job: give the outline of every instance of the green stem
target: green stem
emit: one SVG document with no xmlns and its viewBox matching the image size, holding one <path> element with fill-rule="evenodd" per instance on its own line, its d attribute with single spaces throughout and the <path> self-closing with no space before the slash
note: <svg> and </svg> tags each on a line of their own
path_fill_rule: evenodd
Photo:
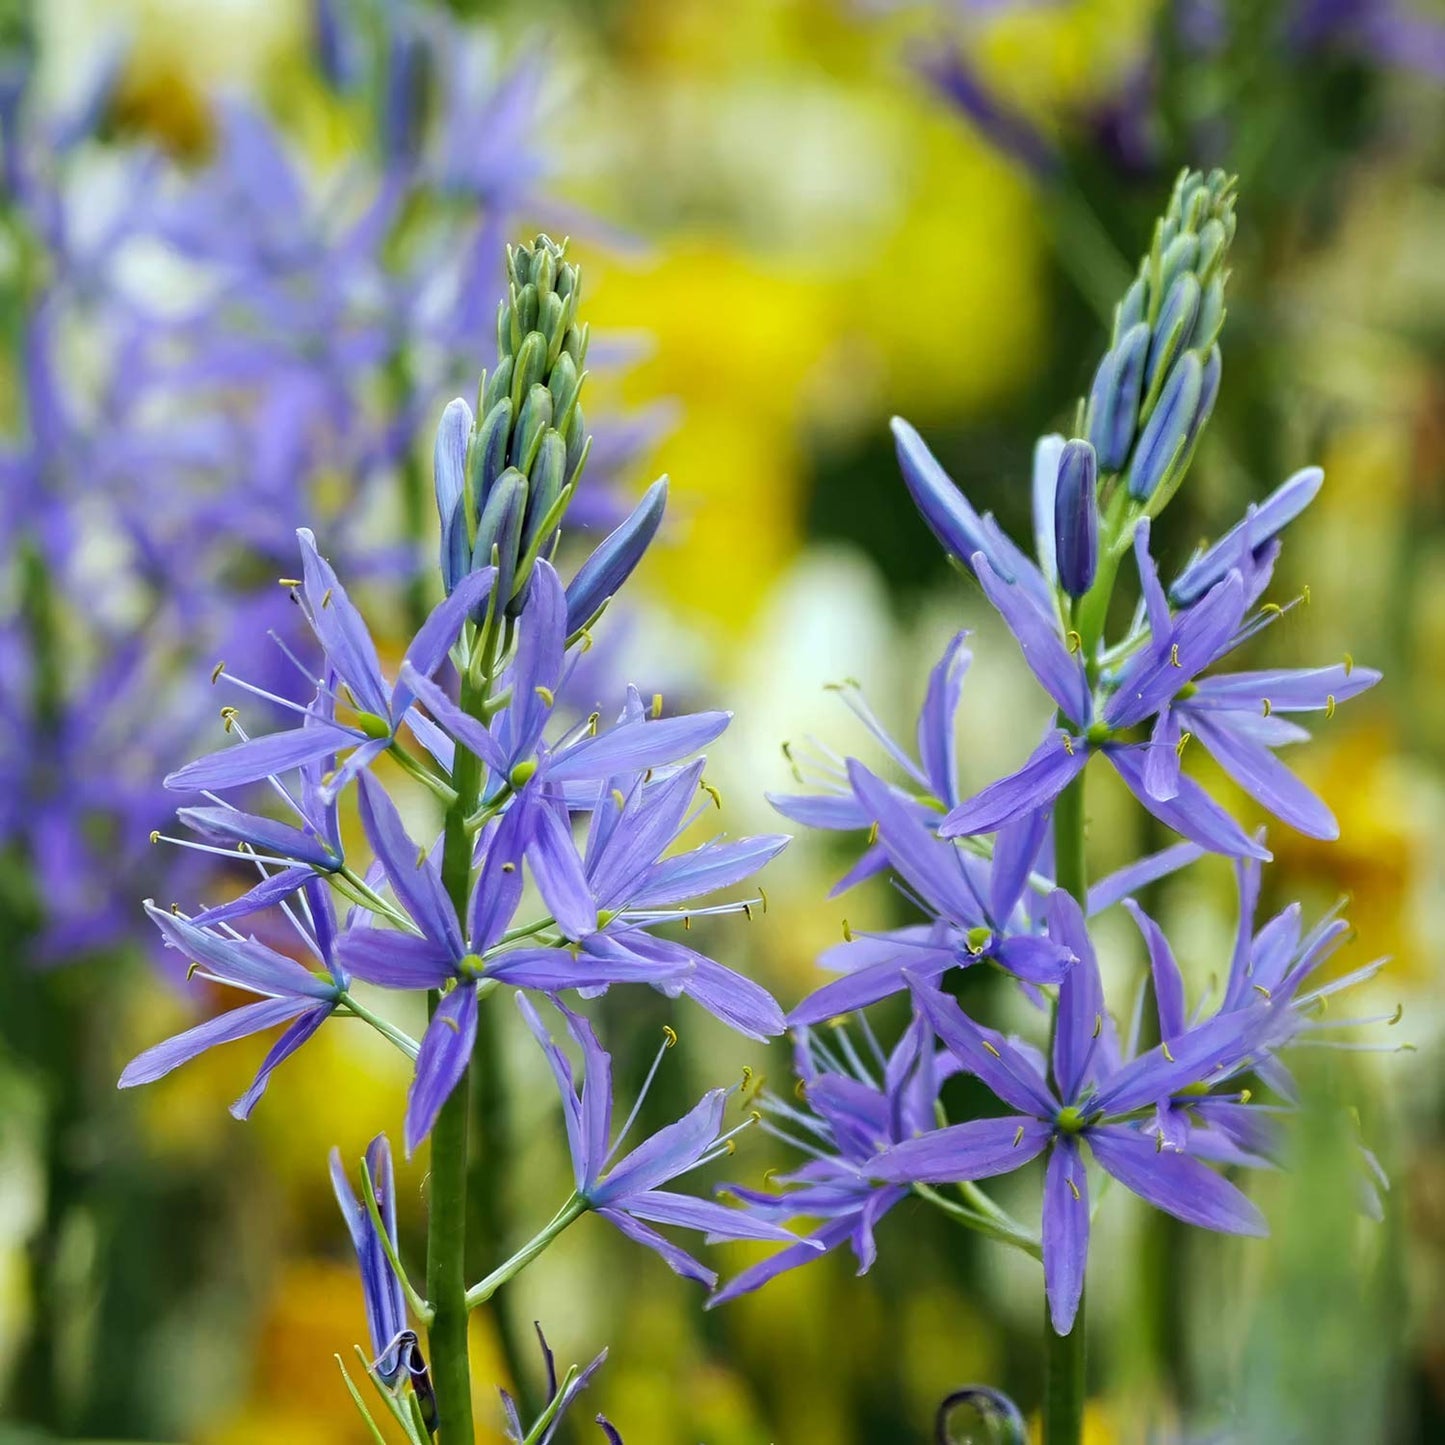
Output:
<svg viewBox="0 0 1445 1445">
<path fill-rule="evenodd" d="M 428 1329 L 431 1372 L 437 1399 L 440 1445 L 471 1445 L 474 1439 L 468 1348 L 468 1310 L 466 1300 L 466 1262 L 470 1083 L 467 1069 L 441 1110 L 431 1135 L 430 1204 L 428 1218 L 427 1292 L 434 1314 Z M 446 814 L 442 871 L 446 891 L 464 928 L 471 888 L 473 841 L 466 819 L 476 805 L 481 783 L 481 762 L 465 748 L 458 748 L 452 776 L 456 797 Z M 464 674 L 461 703 L 464 710 L 475 708 L 477 687 L 469 667 Z M 433 1013 L 440 1002 L 440 994 L 433 990 L 430 1003 Z"/>
<path fill-rule="evenodd" d="M 434 1313 L 428 1332 L 431 1375 L 437 1398 L 440 1445 L 473 1445 L 473 1430 L 464 1262 L 467 1212 L 467 1146 L 469 1093 L 464 1077 L 441 1108 L 432 1131 L 428 1222 L 427 1289 Z M 434 1006 L 440 995 L 433 994 Z"/>
<path fill-rule="evenodd" d="M 588 1209 L 587 1201 L 577 1194 L 573 1194 L 548 1224 L 519 1251 L 466 1292 L 467 1308 L 474 1308 L 488 1301 L 498 1288 L 512 1279 L 548 1248 L 557 1237 Z"/>
<path fill-rule="evenodd" d="M 1073 1327 L 1068 1335 L 1060 1336 L 1054 1331 L 1046 1302 L 1044 1312 L 1045 1358 L 1045 1394 L 1043 1410 L 1044 1445 L 1078 1445 L 1082 1441 L 1086 1391 L 1086 1300 L 1081 1297 Z"/>
<path fill-rule="evenodd" d="M 1043 1411 L 1044 1445 L 1081 1445 L 1085 1398 L 1086 1342 L 1087 1335 L 1084 1303 L 1082 1299 L 1072 1329 L 1066 1336 L 1055 1333 L 1046 1303 L 1044 1312 L 1045 1394 Z M 1086 908 L 1087 878 L 1085 855 L 1085 775 L 1081 772 L 1062 793 L 1055 807 L 1054 820 L 1056 875 L 1058 884 Z M 1057 1007 L 1051 1033 L 1057 1029 Z"/>
</svg>

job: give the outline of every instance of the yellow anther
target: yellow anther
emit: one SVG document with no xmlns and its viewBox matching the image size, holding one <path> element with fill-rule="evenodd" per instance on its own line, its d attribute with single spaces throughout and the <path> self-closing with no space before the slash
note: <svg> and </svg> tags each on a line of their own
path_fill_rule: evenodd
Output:
<svg viewBox="0 0 1445 1445">
<path fill-rule="evenodd" d="M 996 1058 L 1001 1058 L 1001 1052 L 989 1040 L 985 1039 L 982 1042 L 985 1049 Z"/>
<path fill-rule="evenodd" d="M 620 789 L 615 787 L 611 791 L 611 795 L 620 811 L 625 807 L 625 798 Z"/>
<path fill-rule="evenodd" d="M 1025 1127 L 1021 1124 L 1017 1128 L 1012 1143 L 1012 1147 L 1017 1147 L 1022 1142 L 1025 1132 Z"/>
<path fill-rule="evenodd" d="M 149 836 L 151 844 L 157 844 L 161 839 L 161 835 L 158 830 L 152 830 Z"/>
<path fill-rule="evenodd" d="M 1311 592 L 1309 584 L 1303 584 L 1301 591 L 1301 599 L 1305 605 L 1309 605 L 1311 598 Z"/>
<path fill-rule="evenodd" d="M 1162 1153 L 1164 1148 L 1164 1139 L 1162 1133 L 1156 1133 L 1155 1137 L 1156 1141 L 1156 1153 Z"/>
<path fill-rule="evenodd" d="M 1161 1050 L 1164 1058 L 1171 1063 L 1175 1062 L 1175 1058 L 1171 1052 L 1167 1040 L 1161 1044 Z"/>
<path fill-rule="evenodd" d="M 1239 1102 L 1242 1104 L 1248 1104 L 1252 1098 L 1252 1090 L 1246 1087 L 1240 1090 Z"/>
<path fill-rule="evenodd" d="M 186 980 L 188 983 L 201 966 L 199 962 L 193 961 L 188 964 L 186 975 Z"/>
<path fill-rule="evenodd" d="M 221 710 L 220 716 L 224 731 L 229 734 L 232 730 L 235 723 L 240 715 L 234 707 L 226 707 Z"/>
<path fill-rule="evenodd" d="M 1100 1036 L 1102 1031 L 1103 1019 L 1102 1013 L 1096 1013 L 1095 1021 L 1092 1033 L 1092 1038 L 1097 1040 Z"/>
<path fill-rule="evenodd" d="M 224 660 L 217 662 L 211 674 L 211 682 L 213 686 L 217 683 L 225 668 Z"/>
<path fill-rule="evenodd" d="M 1066 1181 L 1075 1201 L 1081 1200 L 1081 1194 L 1076 1184 L 1072 1178 L 1068 1178 Z"/>
<path fill-rule="evenodd" d="M 169 911 L 175 916 L 179 916 L 181 911 L 178 903 L 174 902 L 170 905 Z"/>
<path fill-rule="evenodd" d="M 742 904 L 742 909 L 748 921 L 751 923 L 753 916 L 751 903 L 744 901 Z"/>
<path fill-rule="evenodd" d="M 748 1115 L 748 1122 L 752 1124 L 758 1124 L 762 1122 L 763 1116 L 761 1112 L 756 1109 L 750 1109 Z"/>
<path fill-rule="evenodd" d="M 758 893 L 763 913 L 766 914 L 768 910 L 768 899 L 765 890 L 762 886 L 758 886 Z"/>
<path fill-rule="evenodd" d="M 454 1033 L 460 1034 L 460 1025 L 455 1019 L 448 1015 L 443 1015 L 442 1020 L 443 1024 L 452 1029 Z"/>
<path fill-rule="evenodd" d="M 665 1047 L 670 1049 L 676 1045 L 678 1041 L 678 1036 L 675 1030 L 669 1025 L 664 1025 L 663 1028 L 664 1041 Z"/>
<path fill-rule="evenodd" d="M 580 646 L 581 652 L 585 653 L 591 649 L 594 644 L 594 640 L 590 632 L 584 630 L 580 637 Z"/>
<path fill-rule="evenodd" d="M 684 913 L 682 920 L 684 930 L 690 932 L 692 927 L 692 923 L 690 915 Z"/>
<path fill-rule="evenodd" d="M 328 608 L 332 599 L 334 588 L 328 588 L 321 598 L 321 607 L 324 609 Z"/>
<path fill-rule="evenodd" d="M 543 685 L 537 685 L 534 690 L 548 708 L 554 707 L 556 701 L 554 692 L 549 688 Z"/>
<path fill-rule="evenodd" d="M 423 846 L 419 846 L 414 867 L 419 871 L 424 867 L 428 854 L 427 848 Z"/>
<path fill-rule="evenodd" d="M 1343 661 L 1344 671 L 1347 677 L 1351 675 L 1354 665 L 1354 660 L 1352 654 L 1345 652 Z"/>
<path fill-rule="evenodd" d="M 1403 1002 L 1399 1002 L 1393 1014 L 1387 1022 L 1387 1027 L 1392 1027 L 1398 1024 L 1403 1018 Z"/>
<path fill-rule="evenodd" d="M 743 1065 L 742 1070 L 742 1090 L 747 1090 L 754 1076 L 754 1072 L 750 1065 Z"/>
<path fill-rule="evenodd" d="M 796 1083 L 794 1089 L 795 1096 L 800 1100 L 806 1100 L 807 1087 L 805 1080 L 799 1078 Z"/>
<path fill-rule="evenodd" d="M 654 720 L 661 718 L 663 703 L 663 695 L 659 692 L 653 695 L 651 706 L 651 715 Z"/>
<path fill-rule="evenodd" d="M 705 780 L 700 780 L 699 786 L 701 791 L 706 792 L 713 802 L 715 806 L 720 810 L 722 806 L 722 800 L 720 790 L 715 786 L 709 783 Z"/>
<path fill-rule="evenodd" d="M 600 713 L 594 711 L 589 717 L 587 721 L 586 733 L 592 736 L 596 735 L 600 719 Z"/>
<path fill-rule="evenodd" d="M 1175 746 L 1176 755 L 1181 759 L 1187 746 L 1192 739 L 1192 733 L 1186 730 L 1182 732 L 1178 741 Z"/>
<path fill-rule="evenodd" d="M 1327 694 L 1325 712 L 1326 718 L 1332 718 L 1336 709 L 1336 698 L 1334 694 Z"/>
<path fill-rule="evenodd" d="M 1067 754 L 1072 757 L 1075 752 L 1073 741 L 1068 734 L 1063 734 L 1062 737 L 1063 746 Z"/>
<path fill-rule="evenodd" d="M 1262 604 L 1260 610 L 1262 614 L 1280 615 L 1283 611 L 1282 607 L 1278 604 L 1270 602 Z"/>
<path fill-rule="evenodd" d="M 847 918 L 842 919 L 842 934 L 845 942 L 851 943 L 855 939 Z"/>
<path fill-rule="evenodd" d="M 732 1139 L 726 1139 L 724 1143 L 726 1151 L 730 1156 L 736 1153 L 736 1141 Z"/>
<path fill-rule="evenodd" d="M 302 579 L 288 578 L 283 577 L 278 579 L 278 584 L 284 587 L 293 589 L 304 585 Z"/>
<path fill-rule="evenodd" d="M 505 873 L 511 873 L 516 871 L 516 864 L 510 861 L 506 861 L 501 866 L 502 871 Z"/>
<path fill-rule="evenodd" d="M 1262 698 L 1262 715 L 1267 718 L 1272 715 L 1272 701 L 1267 697 Z"/>
<path fill-rule="evenodd" d="M 879 833 L 879 825 L 876 820 L 870 824 L 866 838 L 866 843 L 869 848 L 877 844 Z"/>
<path fill-rule="evenodd" d="M 1078 631 L 1071 629 L 1066 632 L 1065 638 L 1068 652 L 1072 654 L 1079 652 L 1083 645 L 1083 639 Z"/>
<path fill-rule="evenodd" d="M 1180 654 L 1179 645 L 1176 643 L 1171 645 L 1170 654 L 1170 666 L 1177 668 L 1183 667 L 1180 661 Z"/>
<path fill-rule="evenodd" d="M 1267 1001 L 1272 1001 L 1272 995 L 1269 989 L 1263 985 L 1255 982 L 1251 987 L 1262 996 Z"/>
</svg>

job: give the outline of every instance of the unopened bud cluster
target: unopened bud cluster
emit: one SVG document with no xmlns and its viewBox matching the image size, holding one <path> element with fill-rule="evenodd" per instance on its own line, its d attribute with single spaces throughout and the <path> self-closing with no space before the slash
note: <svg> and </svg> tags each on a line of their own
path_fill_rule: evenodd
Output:
<svg viewBox="0 0 1445 1445">
<path fill-rule="evenodd" d="M 1095 451 L 1101 473 L 1126 476 L 1129 496 L 1153 514 L 1162 508 L 1185 473 L 1218 394 L 1222 364 L 1216 341 L 1225 315 L 1226 256 L 1235 231 L 1233 179 L 1216 170 L 1207 177 L 1197 172 L 1182 173 L 1137 277 L 1116 309 L 1111 345 L 1095 373 L 1086 414 L 1086 434 Z"/>
<path fill-rule="evenodd" d="M 589 443 L 580 397 L 589 330 L 575 320 L 580 289 L 577 267 L 564 259 L 565 248 L 544 235 L 508 251 L 508 295 L 498 311 L 498 365 L 480 381 L 476 416 L 464 400 L 454 400 L 447 408 L 437 434 L 435 476 L 442 531 L 441 566 L 448 595 L 468 572 L 494 563 L 498 568 L 497 597 L 515 611 L 538 557 L 547 555 L 584 465 Z"/>
</svg>

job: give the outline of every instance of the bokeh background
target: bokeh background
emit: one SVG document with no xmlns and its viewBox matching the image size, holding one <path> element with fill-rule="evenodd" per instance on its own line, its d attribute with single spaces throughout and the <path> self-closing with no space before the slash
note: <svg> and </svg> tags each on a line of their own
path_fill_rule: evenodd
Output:
<svg viewBox="0 0 1445 1445">
<path fill-rule="evenodd" d="M 672 522 L 596 663 L 606 677 L 737 712 L 712 768 L 731 833 L 776 829 L 763 793 L 790 783 L 780 744 L 812 734 L 847 752 L 869 745 L 826 684 L 855 676 L 887 724 L 908 730 L 932 659 L 960 624 L 978 629 L 961 722 L 965 781 L 976 787 L 1019 759 L 1044 717 L 1007 639 L 933 545 L 896 476 L 886 420 L 907 414 L 979 505 L 1023 530 L 1033 438 L 1068 423 L 1101 350 L 1110 313 L 1181 164 L 1223 165 L 1241 176 L 1222 399 L 1198 463 L 1162 527 L 1177 558 L 1307 461 L 1327 467 L 1323 498 L 1291 532 L 1277 587 L 1307 594 L 1255 662 L 1367 660 L 1387 681 L 1323 727 L 1298 764 L 1339 812 L 1343 841 L 1320 845 L 1276 829 L 1268 898 L 1322 910 L 1347 893 L 1358 932 L 1341 965 L 1394 956 L 1363 1008 L 1404 1013 L 1378 1053 L 1311 1053 L 1290 1169 L 1251 1182 L 1275 1229 L 1270 1243 L 1220 1241 L 1111 1198 L 1092 1259 L 1090 1441 L 1142 1441 L 1232 1418 L 1247 1441 L 1421 1442 L 1445 1438 L 1445 1084 L 1439 993 L 1445 974 L 1445 15 L 1426 0 L 795 0 L 331 0 L 8 0 L 1 8 L 3 164 L 0 665 L 0 1437 L 334 1445 L 363 1440 L 331 1358 L 365 1337 L 358 1285 L 323 1166 L 401 1122 L 406 1073 L 371 1037 L 333 1027 L 285 1068 L 249 1126 L 225 1114 L 260 1049 L 222 1049 L 139 1095 L 112 1088 L 133 1052 L 219 1000 L 185 989 L 142 928 L 141 897 L 189 902 L 213 883 L 194 859 L 145 841 L 167 816 L 158 777 L 219 738 L 210 665 L 284 677 L 263 634 L 292 627 L 281 588 L 294 526 L 312 525 L 393 644 L 426 598 L 430 436 L 442 406 L 487 364 L 502 242 L 542 228 L 574 237 L 595 335 L 591 412 L 599 438 L 585 518 L 599 525 L 661 470 L 673 478 Z M 929 1440 L 938 1400 L 974 1380 L 1038 1401 L 1040 1279 L 920 1204 L 894 1211 L 870 1277 L 833 1257 L 722 1310 L 592 1220 L 576 1227 L 510 1294 L 513 1321 L 540 1320 L 564 1361 L 613 1351 L 587 1398 L 636 1443 L 879 1445 Z M 883 885 L 828 899 L 844 858 L 826 839 L 802 838 L 770 869 L 768 912 L 719 926 L 708 943 L 792 1003 L 820 979 L 812 960 L 842 929 L 896 921 L 903 904 Z M 600 1009 L 628 1093 L 670 1019 L 682 1035 L 647 1109 L 658 1123 L 746 1065 L 783 1081 L 788 1061 L 650 996 Z M 534 1049 L 513 1030 L 505 1039 L 523 1148 L 506 1189 L 523 1218 L 546 1218 L 568 1187 L 554 1098 Z M 1203 864 L 1153 892 L 1196 988 L 1226 963 L 1234 922 L 1229 869 Z M 1100 868 L 1158 842 L 1107 788 L 1092 793 L 1092 856 Z M 495 1322 L 476 1318 L 481 1436 L 499 1440 Z M 1375 1148 L 1392 1180 L 1382 1224 L 1358 1210 L 1359 1140 Z M 1104 920 L 1109 981 L 1126 998 L 1144 971 L 1135 938 Z M 424 1159 L 401 1178 L 404 1249 L 419 1258 Z M 785 1156 L 762 1136 L 746 1138 L 731 1175 L 753 1181 Z"/>
</svg>

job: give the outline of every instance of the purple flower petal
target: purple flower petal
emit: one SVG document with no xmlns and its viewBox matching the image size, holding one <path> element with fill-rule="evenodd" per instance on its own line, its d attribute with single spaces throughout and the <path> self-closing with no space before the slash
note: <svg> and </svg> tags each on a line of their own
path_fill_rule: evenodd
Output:
<svg viewBox="0 0 1445 1445">
<path fill-rule="evenodd" d="M 947 815 L 939 829 L 940 837 L 968 836 L 995 831 L 1009 822 L 1050 805 L 1087 764 L 1088 750 L 1083 741 L 1070 738 L 1063 732 L 1053 730 L 1017 772 L 988 786 Z"/>
<path fill-rule="evenodd" d="M 338 959 L 356 977 L 382 987 L 412 990 L 438 988 L 453 976 L 460 955 L 430 939 L 383 928 L 353 927 L 341 935 L 337 944 Z"/>
<path fill-rule="evenodd" d="M 852 1230 L 851 1218 L 829 1221 L 813 1233 L 804 1237 L 797 1243 L 746 1269 L 711 1296 L 706 1305 L 710 1308 L 754 1291 L 783 1273 L 818 1259 L 822 1252 L 831 1251 L 847 1240 Z M 900 1187 L 879 1192 L 885 1210 L 908 1196 L 908 1191 Z"/>
<path fill-rule="evenodd" d="M 335 984 L 317 977 L 291 957 L 276 952 L 253 939 L 240 939 L 214 933 L 155 905 L 147 899 L 145 910 L 170 945 L 200 966 L 210 977 L 256 993 L 327 1000 L 335 996 Z"/>
<path fill-rule="evenodd" d="M 508 770 L 507 758 L 496 741 L 482 724 L 465 712 L 437 685 L 404 662 L 400 671 L 400 680 L 442 728 L 487 765 L 497 775 L 505 777 Z"/>
<path fill-rule="evenodd" d="M 712 742 L 724 731 L 732 717 L 729 712 L 707 712 L 619 725 L 597 735 L 583 738 L 555 755 L 545 764 L 548 782 L 606 779 L 617 773 L 641 772 L 674 763 Z"/>
<path fill-rule="evenodd" d="M 862 807 L 852 795 L 795 795 L 768 793 L 766 797 L 770 805 L 789 820 L 807 827 L 832 831 L 850 831 L 867 829 L 872 821 Z"/>
<path fill-rule="evenodd" d="M 640 957 L 614 944 L 606 935 L 594 935 L 579 953 L 566 948 L 527 947 L 508 950 L 487 961 L 485 969 L 486 977 L 551 994 L 569 989 L 597 989 L 616 983 L 643 983 L 654 986 L 681 981 L 688 968 L 677 961 L 662 963 Z"/>
<path fill-rule="evenodd" d="M 1206 1166 L 1176 1151 L 1158 1149 L 1154 1139 L 1123 1126 L 1111 1125 L 1089 1130 L 1087 1136 L 1090 1148 L 1100 1165 L 1139 1197 L 1187 1223 L 1222 1232 L 1258 1236 L 1267 1235 L 1268 1226 L 1257 1208 L 1241 1191 Z"/>
<path fill-rule="evenodd" d="M 602 1167 L 607 1151 L 606 1135 L 609 1126 L 604 1125 L 601 1154 L 588 1144 L 590 1136 L 596 1132 L 584 1124 L 581 1103 L 570 1061 L 557 1045 L 532 1004 L 523 993 L 517 992 L 516 1001 L 526 1023 L 545 1055 L 553 1073 L 561 1099 L 577 1191 L 584 1193 L 590 1189 Z M 610 1082 L 610 1060 L 607 1077 Z"/>
<path fill-rule="evenodd" d="M 1099 1046 L 1106 1020 L 1102 985 L 1095 953 L 1077 903 L 1064 890 L 1056 890 L 1049 899 L 1050 936 L 1069 947 L 1076 959 L 1060 984 L 1052 1063 L 1055 1083 L 1061 1099 L 1074 1103 L 1086 1082 L 1098 1076 Z"/>
<path fill-rule="evenodd" d="M 1054 1333 L 1066 1336 L 1072 1329 L 1082 1295 L 1086 1270 L 1090 1229 L 1088 1179 L 1076 1139 L 1064 1134 L 1057 1139 L 1046 1169 L 1042 1230 L 1046 1291 Z"/>
<path fill-rule="evenodd" d="M 941 1041 L 965 1068 L 1013 1108 L 1036 1118 L 1053 1119 L 1059 1108 L 1038 1068 L 1004 1037 L 983 1028 L 963 1014 L 954 1000 L 910 976 L 909 985 L 916 1003 Z"/>
<path fill-rule="evenodd" d="M 1183 977 L 1167 939 L 1155 921 L 1132 899 L 1124 899 L 1124 906 L 1130 913 L 1143 936 L 1150 958 L 1154 989 L 1162 1039 L 1169 1041 L 1184 1033 L 1187 1027 L 1186 999 Z"/>
<path fill-rule="evenodd" d="M 127 1088 L 155 1081 L 214 1046 L 243 1038 L 290 1020 L 316 1007 L 310 999 L 289 997 L 263 1000 L 242 1006 L 207 1020 L 144 1051 L 128 1064 L 120 1076 L 118 1087 Z"/>
<path fill-rule="evenodd" d="M 985 923 L 984 905 L 968 878 L 959 848 L 930 832 L 913 809 L 902 803 L 894 792 L 858 761 L 848 761 L 849 779 L 858 798 L 878 826 L 878 841 L 901 877 L 915 890 L 931 910 L 967 928 Z"/>
<path fill-rule="evenodd" d="M 450 595 L 431 612 L 407 649 L 396 685 L 392 692 L 389 716 L 398 720 L 412 704 L 413 692 L 409 679 L 414 676 L 431 677 L 442 663 L 456 639 L 466 618 L 485 601 L 495 580 L 495 568 L 485 567 L 463 577 Z"/>
<path fill-rule="evenodd" d="M 951 639 L 940 660 L 930 672 L 928 687 L 917 723 L 917 746 L 924 771 L 937 798 L 947 806 L 953 806 L 958 798 L 955 721 L 965 677 L 972 657 L 965 644 L 970 633 L 962 630 Z"/>
<path fill-rule="evenodd" d="M 1380 682 L 1381 674 L 1372 668 L 1340 665 L 1311 669 L 1283 669 L 1223 674 L 1202 679 L 1189 703 L 1191 710 L 1234 710 L 1261 713 L 1267 701 L 1272 713 L 1324 710 L 1354 697 Z"/>
<path fill-rule="evenodd" d="M 1082 657 L 1066 647 L 1056 615 L 1047 615 L 1021 587 L 1007 584 L 998 575 L 982 553 L 975 553 L 972 564 L 985 594 L 1012 632 L 1029 666 L 1040 683 L 1058 705 L 1066 718 L 1082 728 L 1091 721 L 1092 701 Z"/>
<path fill-rule="evenodd" d="M 630 1209 L 630 1197 L 661 1185 L 694 1166 L 710 1147 L 720 1131 L 727 1095 L 722 1089 L 710 1090 L 684 1117 L 659 1131 L 617 1162 L 606 1177 L 590 1193 L 590 1202 L 599 1209 L 613 1204 Z"/>
<path fill-rule="evenodd" d="M 524 887 L 521 867 L 526 841 L 527 810 L 523 805 L 515 804 L 502 815 L 487 841 L 484 859 L 470 899 L 468 930 L 470 950 L 481 954 L 496 945 L 509 926 L 521 899 Z"/>
<path fill-rule="evenodd" d="M 364 774 L 359 781 L 359 813 L 365 833 L 397 899 L 431 942 L 458 959 L 464 951 L 457 916 L 434 861 L 408 836 L 396 806 L 380 783 Z"/>
<path fill-rule="evenodd" d="M 196 914 L 189 920 L 194 927 L 205 927 L 213 923 L 230 920 L 264 910 L 288 898 L 315 875 L 311 867 L 295 867 L 282 870 L 265 878 L 239 897 Z"/>
<path fill-rule="evenodd" d="M 273 819 L 222 806 L 180 808 L 176 811 L 178 820 L 203 836 L 213 839 L 244 842 L 260 852 L 309 863 L 328 871 L 336 868 L 340 860 L 316 835 Z"/>
<path fill-rule="evenodd" d="M 1008 1116 L 980 1119 L 949 1126 L 886 1148 L 867 1164 L 869 1175 L 893 1184 L 952 1183 L 981 1179 L 1009 1173 L 1032 1160 L 1046 1147 L 1053 1133 L 1051 1125 L 1031 1116 Z"/>
<path fill-rule="evenodd" d="M 318 553 L 313 532 L 302 527 L 296 531 L 302 554 L 304 590 L 311 623 L 328 660 L 350 689 L 362 710 L 386 719 L 390 712 L 388 691 L 374 643 L 362 617 L 340 583 L 333 569 Z"/>
<path fill-rule="evenodd" d="M 339 748 L 353 745 L 358 736 L 348 730 L 311 720 L 307 726 L 257 737 L 211 753 L 166 776 L 163 786 L 174 791 L 221 791 L 272 776 L 331 755 Z"/>
<path fill-rule="evenodd" d="M 1104 750 L 1111 762 L 1139 801 L 1158 819 L 1187 838 L 1210 851 L 1230 856 L 1248 856 L 1268 861 L 1272 855 L 1256 840 L 1245 834 L 1238 824 L 1190 778 L 1181 775 L 1178 797 L 1166 802 L 1152 797 L 1144 784 L 1142 747 L 1111 745 Z"/>
<path fill-rule="evenodd" d="M 462 982 L 440 1002 L 422 1039 L 407 1103 L 404 1132 L 408 1158 L 430 1132 L 441 1109 L 466 1072 L 476 1035 L 478 1012 L 477 988 L 469 982 Z"/>
<path fill-rule="evenodd" d="M 1173 873 L 1204 856 L 1207 851 L 1194 842 L 1180 842 L 1107 875 L 1089 889 L 1087 915 L 1093 918 L 1124 898 Z"/>
<path fill-rule="evenodd" d="M 298 1017 L 283 1033 L 268 1052 L 250 1086 L 230 1107 L 231 1116 L 241 1121 L 246 1120 L 264 1092 L 274 1069 L 303 1045 L 331 1015 L 333 1007 L 329 1004 L 314 1008 Z"/>
<path fill-rule="evenodd" d="M 646 873 L 629 900 L 629 906 L 637 908 L 663 907 L 702 897 L 740 882 L 759 870 L 791 841 L 787 835 L 764 835 L 731 843 L 715 840 L 689 852 L 673 856 L 654 864 Z"/>
<path fill-rule="evenodd" d="M 545 801 L 532 801 L 527 804 L 529 828 L 525 852 L 534 879 L 543 899 L 565 937 L 578 942 L 596 931 L 598 926 L 597 907 L 578 852 L 566 812 Z"/>
<path fill-rule="evenodd" d="M 513 700 L 509 711 L 509 756 L 514 763 L 532 755 L 555 705 L 555 694 L 561 682 L 567 633 L 567 607 L 561 584 L 550 563 L 540 560 L 535 564 L 526 607 L 519 622 L 520 639 L 511 677 Z"/>
<path fill-rule="evenodd" d="M 1002 927 L 1007 924 L 1025 890 L 1047 832 L 1050 819 L 1047 810 L 1042 809 L 1014 820 L 999 830 L 990 871 L 989 912 L 996 926 Z"/>
<path fill-rule="evenodd" d="M 1270 812 L 1309 837 L 1333 841 L 1339 836 L 1338 822 L 1322 800 L 1267 748 L 1242 735 L 1229 726 L 1229 714 L 1200 714 L 1194 721 L 1194 729 L 1201 742 L 1229 776 Z"/>
<path fill-rule="evenodd" d="M 709 1269 L 648 1225 L 636 1220 L 619 1208 L 602 1208 L 596 1211 L 629 1238 L 657 1253 L 670 1268 L 683 1277 L 695 1279 L 710 1289 L 716 1283 L 717 1273 Z"/>
<path fill-rule="evenodd" d="M 741 1239 L 768 1240 L 791 1240 L 795 1238 L 787 1229 L 753 1215 L 743 1209 L 731 1208 L 706 1200 L 670 1191 L 656 1189 L 631 1197 L 625 1207 L 631 1216 L 654 1223 L 676 1226 L 705 1232 L 709 1244 Z M 814 1245 L 814 1254 L 821 1251 Z"/>
<path fill-rule="evenodd" d="M 990 955 L 997 964 L 1016 977 L 1028 983 L 1046 985 L 1059 984 L 1071 970 L 1072 957 L 1070 951 L 1056 941 L 1027 934 L 1019 934 L 1002 938 L 995 943 Z"/>
</svg>

